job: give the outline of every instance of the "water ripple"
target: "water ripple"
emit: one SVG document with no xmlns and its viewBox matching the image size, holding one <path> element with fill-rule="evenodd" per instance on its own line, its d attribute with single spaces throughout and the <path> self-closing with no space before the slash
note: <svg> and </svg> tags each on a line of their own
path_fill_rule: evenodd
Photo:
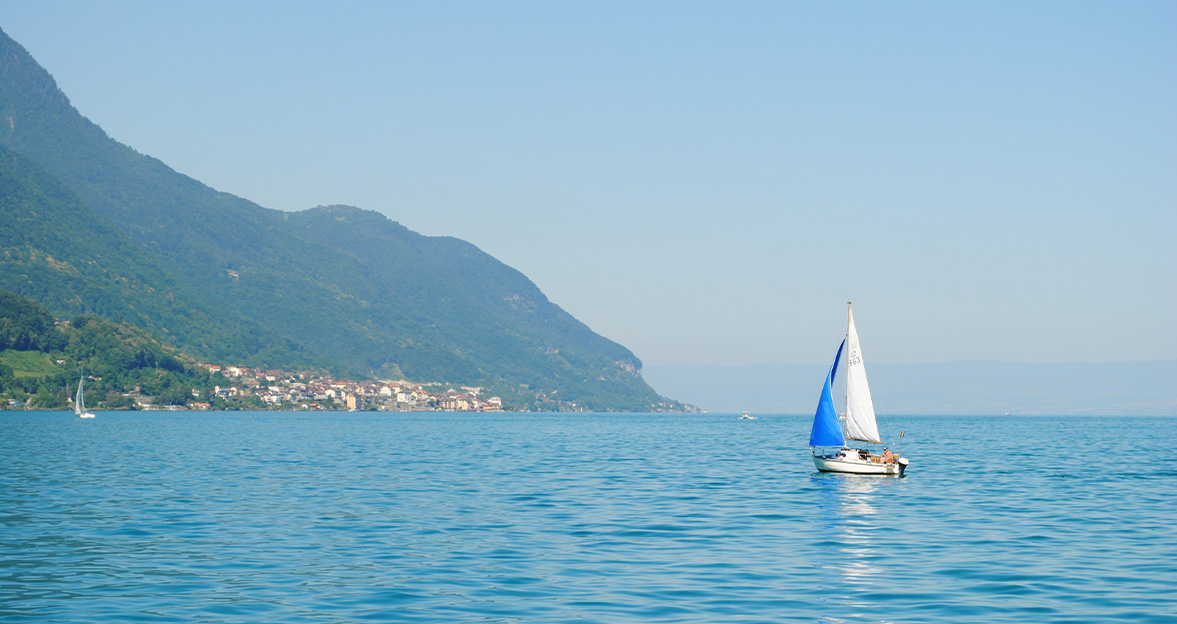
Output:
<svg viewBox="0 0 1177 624">
<path fill-rule="evenodd" d="M 1177 433 L 1176 419 L 894 417 L 886 426 L 909 431 L 904 450 L 915 459 L 906 479 L 817 474 L 805 448 L 809 418 L 770 416 L 743 422 L 731 415 L 175 414 L 110 413 L 85 423 L 67 414 L 0 413 L 0 619 L 6 622 L 717 622 L 1174 622 L 1177 542 L 1172 526 L 1174 459 L 1122 462 L 1138 450 L 1118 434 L 1126 428 L 1149 430 L 1160 440 Z"/>
</svg>

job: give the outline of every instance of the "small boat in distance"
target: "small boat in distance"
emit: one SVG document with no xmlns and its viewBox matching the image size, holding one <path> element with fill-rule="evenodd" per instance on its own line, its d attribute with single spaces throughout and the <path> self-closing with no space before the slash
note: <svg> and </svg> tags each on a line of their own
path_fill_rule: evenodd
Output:
<svg viewBox="0 0 1177 624">
<path fill-rule="evenodd" d="M 755 416 L 746 411 L 740 416 L 740 419 L 747 420 L 755 420 L 756 418 Z"/>
<path fill-rule="evenodd" d="M 84 376 L 84 372 L 80 378 L 75 399 L 74 410 L 78 417 L 85 419 L 90 419 L 95 418 L 96 415 L 86 410 L 84 402 L 84 392 L 83 388 Z"/>
<path fill-rule="evenodd" d="M 861 474 L 902 475 L 909 461 L 897 452 L 893 454 L 885 446 L 883 454 L 877 454 L 868 449 L 848 447 L 847 440 L 876 444 L 881 443 L 852 312 L 848 301 L 847 333 L 838 350 L 825 382 L 812 426 L 809 444 L 815 465 L 819 471 Z M 846 367 L 846 398 L 845 413 L 840 417 L 835 409 L 832 397 L 832 387 L 843 348 L 849 346 Z"/>
</svg>

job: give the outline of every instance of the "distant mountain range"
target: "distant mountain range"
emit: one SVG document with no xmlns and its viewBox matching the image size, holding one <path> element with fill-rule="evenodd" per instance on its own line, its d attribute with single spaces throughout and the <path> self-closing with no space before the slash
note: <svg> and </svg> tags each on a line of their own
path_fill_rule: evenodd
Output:
<svg viewBox="0 0 1177 624">
<path fill-rule="evenodd" d="M 246 200 L 214 190 L 114 140 L 72 107 L 51 76 L 20 46 L 0 30 L 0 287 L 35 299 L 61 318 L 88 311 L 139 326 L 199 359 L 283 368 L 320 367 L 339 373 L 459 383 L 490 388 L 518 407 L 544 409 L 642 410 L 683 408 L 653 391 L 641 377 L 642 363 L 628 349 L 597 334 L 546 298 L 529 279 L 468 243 L 454 238 L 421 236 L 375 212 L 344 206 L 327 206 L 294 213 L 266 209 Z"/>
<path fill-rule="evenodd" d="M 1022 363 L 973 361 L 926 364 L 866 364 L 874 405 L 880 414 L 983 415 L 988 414 L 1047 415 L 1177 415 L 1177 359 L 1151 362 L 1077 363 Z M 649 366 L 644 374 L 654 388 L 711 412 L 735 412 L 746 410 L 767 413 L 813 414 L 829 364 L 799 365 L 778 364 L 739 366 Z M 843 380 L 840 371 L 834 394 L 839 397 Z"/>
</svg>

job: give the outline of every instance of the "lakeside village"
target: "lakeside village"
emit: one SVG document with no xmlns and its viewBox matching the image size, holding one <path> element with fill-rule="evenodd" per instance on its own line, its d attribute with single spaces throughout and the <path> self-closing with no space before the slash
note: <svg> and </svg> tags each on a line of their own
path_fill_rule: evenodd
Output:
<svg viewBox="0 0 1177 624">
<path fill-rule="evenodd" d="M 496 396 L 482 397 L 482 387 L 445 388 L 443 383 L 415 383 L 404 381 L 371 381 L 359 382 L 335 380 L 331 377 L 274 370 L 207 364 L 198 364 L 217 379 L 225 379 L 228 385 L 213 385 L 213 395 L 205 400 L 193 389 L 193 400 L 182 406 L 170 405 L 154 405 L 151 397 L 134 396 L 134 407 L 141 410 L 201 410 L 230 408 L 288 410 L 464 411 L 503 411 L 502 399 Z"/>
</svg>

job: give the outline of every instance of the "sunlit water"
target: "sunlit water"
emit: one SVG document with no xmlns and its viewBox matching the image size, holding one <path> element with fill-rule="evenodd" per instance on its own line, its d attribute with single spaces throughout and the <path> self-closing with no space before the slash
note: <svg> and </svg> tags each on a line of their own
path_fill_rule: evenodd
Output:
<svg viewBox="0 0 1177 624">
<path fill-rule="evenodd" d="M 880 422 L 887 435 L 906 430 L 902 451 L 913 459 L 906 478 L 828 475 L 815 472 L 806 444 L 810 418 L 793 416 L 680 415 L 180 413 L 102 413 L 89 422 L 64 413 L 0 413 L 0 620 L 7 622 L 1034 622 L 1177 622 L 1177 454 L 1167 447 L 1177 435 L 1177 418 L 891 417 Z"/>
</svg>

